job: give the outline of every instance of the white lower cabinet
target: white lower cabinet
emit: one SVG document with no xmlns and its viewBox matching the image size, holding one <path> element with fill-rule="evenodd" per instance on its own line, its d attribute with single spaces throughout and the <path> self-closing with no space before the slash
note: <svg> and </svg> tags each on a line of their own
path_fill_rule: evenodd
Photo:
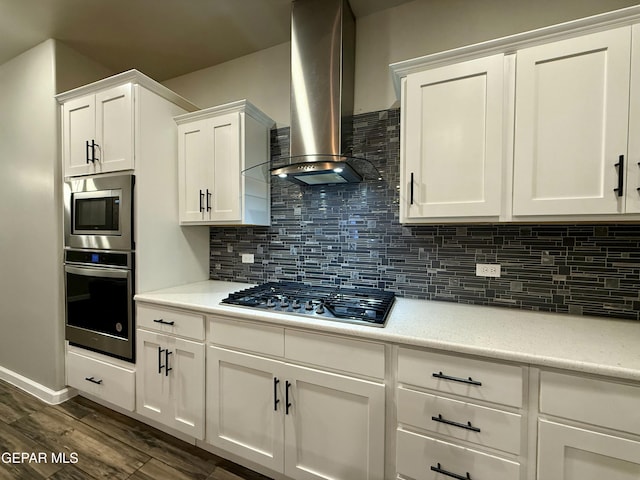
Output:
<svg viewBox="0 0 640 480">
<path fill-rule="evenodd" d="M 133 411 L 135 406 L 135 378 L 136 374 L 134 366 L 124 361 L 109 357 L 73 346 L 67 345 L 66 360 L 66 384 L 94 397 L 129 411 Z"/>
<path fill-rule="evenodd" d="M 271 359 L 255 353 L 231 350 L 222 346 L 209 345 L 207 351 L 207 421 L 206 442 L 293 479 L 382 480 L 384 476 L 384 457 L 385 389 L 383 381 L 366 380 L 342 374 L 290 363 L 285 358 Z M 215 322 L 211 332 L 228 330 L 229 321 Z M 335 337 L 313 334 L 304 334 L 314 339 L 323 338 L 329 345 Z M 300 338 L 294 335 L 291 340 L 292 351 Z M 283 329 L 279 329 L 286 346 L 286 334 Z M 250 328 L 249 324 L 239 323 L 243 327 Z"/>
<path fill-rule="evenodd" d="M 640 476 L 640 442 L 608 434 L 601 433 L 582 428 L 565 425 L 545 420 L 539 420 L 539 442 L 538 479 L 569 480 L 637 480 Z"/>
<path fill-rule="evenodd" d="M 136 384 L 136 411 L 140 414 L 178 431 L 198 439 L 204 439 L 204 394 L 205 388 L 204 361 L 205 349 L 204 344 L 164 334 L 139 329 L 136 335 L 138 376 Z"/>
<path fill-rule="evenodd" d="M 542 371 L 540 382 L 540 418 L 538 422 L 538 480 L 637 480 L 640 476 L 640 418 L 637 413 L 640 390 L 638 386 L 602 379 L 556 372 Z"/>
<path fill-rule="evenodd" d="M 521 462 L 526 454 L 526 404 L 524 400 L 523 387 L 526 377 L 526 367 L 418 349 L 399 347 L 396 397 L 397 413 L 396 450 L 396 467 L 398 478 L 419 480 L 452 478 L 463 479 L 520 480 L 527 476 Z"/>
</svg>

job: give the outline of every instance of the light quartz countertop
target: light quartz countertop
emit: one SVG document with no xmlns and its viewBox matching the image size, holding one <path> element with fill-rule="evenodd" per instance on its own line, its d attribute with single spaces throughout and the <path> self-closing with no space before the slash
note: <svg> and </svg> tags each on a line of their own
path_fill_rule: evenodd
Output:
<svg viewBox="0 0 640 480">
<path fill-rule="evenodd" d="M 135 295 L 135 301 L 198 311 L 229 317 L 349 336 L 401 345 L 424 347 L 450 352 L 474 355 L 543 367 L 549 367 L 607 376 L 628 380 L 640 381 L 640 322 L 604 318 L 534 312 L 507 308 L 476 306 L 445 302 L 397 298 L 384 328 L 360 325 L 219 304 L 229 293 L 249 287 L 250 284 L 216 281 L 205 281 Z"/>
</svg>

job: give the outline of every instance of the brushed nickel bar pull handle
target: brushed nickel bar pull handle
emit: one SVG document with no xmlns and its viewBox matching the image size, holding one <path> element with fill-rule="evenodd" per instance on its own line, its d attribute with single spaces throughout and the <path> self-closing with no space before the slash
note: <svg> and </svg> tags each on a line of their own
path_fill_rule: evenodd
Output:
<svg viewBox="0 0 640 480">
<path fill-rule="evenodd" d="M 431 374 L 433 377 L 445 380 L 459 382 L 477 386 L 481 386 L 482 384 L 481 382 L 473 380 L 470 376 L 468 379 L 457 377 L 450 376 L 443 374 L 440 370 L 440 372 Z"/>
<path fill-rule="evenodd" d="M 467 422 L 466 424 L 453 421 L 443 418 L 441 414 L 438 414 L 438 416 L 433 416 L 431 417 L 433 421 L 461 428 L 479 433 L 481 431 L 480 428 L 472 426 L 471 422 Z"/>
</svg>

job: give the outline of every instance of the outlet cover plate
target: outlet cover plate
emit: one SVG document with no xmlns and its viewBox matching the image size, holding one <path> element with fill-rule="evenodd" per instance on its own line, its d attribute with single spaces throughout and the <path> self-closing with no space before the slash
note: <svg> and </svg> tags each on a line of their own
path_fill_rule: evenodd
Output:
<svg viewBox="0 0 640 480">
<path fill-rule="evenodd" d="M 494 278 L 500 277 L 501 273 L 501 264 L 476 264 L 476 276 L 487 277 L 496 277 Z"/>
</svg>

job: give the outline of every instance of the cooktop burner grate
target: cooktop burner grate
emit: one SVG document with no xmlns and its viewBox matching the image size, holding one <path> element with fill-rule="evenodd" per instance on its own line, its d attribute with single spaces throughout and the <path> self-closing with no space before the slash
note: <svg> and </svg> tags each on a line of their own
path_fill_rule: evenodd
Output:
<svg viewBox="0 0 640 480">
<path fill-rule="evenodd" d="M 284 313 L 323 318 L 382 327 L 386 320 L 395 298 L 394 293 L 380 289 L 368 288 L 356 288 L 337 286 L 313 286 L 295 282 L 270 282 L 238 291 L 230 294 L 221 303 L 254 308 L 260 308 Z"/>
</svg>

